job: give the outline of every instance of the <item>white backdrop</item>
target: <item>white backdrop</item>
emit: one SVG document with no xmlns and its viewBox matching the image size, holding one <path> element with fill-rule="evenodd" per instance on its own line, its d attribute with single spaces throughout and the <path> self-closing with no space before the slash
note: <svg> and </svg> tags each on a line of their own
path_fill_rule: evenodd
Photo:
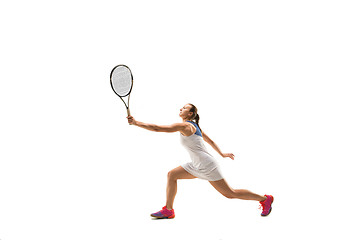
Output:
<svg viewBox="0 0 360 240">
<path fill-rule="evenodd" d="M 60 1 L 26 1 L 18 0 L 0 4 L 1 44 L 0 99 L 1 103 L 0 136 L 0 240 L 157 239 L 170 236 L 174 239 L 296 239 L 335 238 L 358 239 L 357 225 L 358 169 L 360 136 L 359 91 L 360 63 L 359 6 L 356 1 L 208 1 Z M 200 180 L 179 180 L 175 203 L 176 219 L 153 221 L 148 214 L 159 210 L 165 203 L 166 174 L 171 169 L 190 160 L 179 143 L 178 134 L 155 133 L 127 125 L 125 108 L 109 87 L 109 73 L 116 64 L 126 64 L 132 69 L 135 81 L 130 103 L 132 115 L 140 121 L 162 124 L 177 123 L 179 109 L 189 101 L 199 108 L 201 128 L 226 152 L 234 152 L 236 160 L 223 159 L 210 150 L 218 158 L 225 178 L 235 188 L 245 188 L 261 194 L 272 194 L 275 198 L 273 211 L 269 217 L 261 219 L 258 203 L 226 199 L 214 190 L 208 182 Z"/>
</svg>

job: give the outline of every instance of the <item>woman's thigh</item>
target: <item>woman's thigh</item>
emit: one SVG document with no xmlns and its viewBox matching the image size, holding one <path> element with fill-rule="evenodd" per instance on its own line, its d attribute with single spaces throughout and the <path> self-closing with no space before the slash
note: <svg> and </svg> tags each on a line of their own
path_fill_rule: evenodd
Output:
<svg viewBox="0 0 360 240">
<path fill-rule="evenodd" d="M 185 170 L 182 166 L 178 166 L 180 167 L 177 167 L 168 172 L 168 178 L 173 179 L 171 180 L 184 179 L 190 179 L 197 178 Z"/>
</svg>

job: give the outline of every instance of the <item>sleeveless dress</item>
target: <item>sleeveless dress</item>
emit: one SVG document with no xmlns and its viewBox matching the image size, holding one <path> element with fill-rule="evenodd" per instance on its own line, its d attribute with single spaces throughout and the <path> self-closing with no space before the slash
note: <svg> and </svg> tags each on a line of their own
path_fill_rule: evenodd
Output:
<svg viewBox="0 0 360 240">
<path fill-rule="evenodd" d="M 181 165 L 185 170 L 194 176 L 198 178 L 210 181 L 215 181 L 223 179 L 223 178 L 216 160 L 207 150 L 204 143 L 201 132 L 197 124 L 191 121 L 187 121 L 194 125 L 196 127 L 196 131 L 193 135 L 189 136 L 185 136 L 180 133 L 180 139 L 183 146 L 189 151 L 190 157 L 192 161 L 188 163 Z"/>
</svg>

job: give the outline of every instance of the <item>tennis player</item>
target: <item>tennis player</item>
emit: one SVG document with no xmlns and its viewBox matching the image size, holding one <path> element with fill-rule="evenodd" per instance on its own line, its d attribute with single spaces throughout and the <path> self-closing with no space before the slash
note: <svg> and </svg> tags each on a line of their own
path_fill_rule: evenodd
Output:
<svg viewBox="0 0 360 240">
<path fill-rule="evenodd" d="M 128 123 L 151 131 L 160 132 L 180 132 L 180 136 L 181 142 L 188 151 L 192 161 L 182 165 L 168 172 L 166 196 L 166 204 L 160 211 L 151 214 L 152 217 L 159 218 L 174 218 L 175 214 L 173 204 L 177 190 L 177 180 L 182 179 L 191 179 L 198 178 L 208 180 L 215 189 L 227 198 L 234 198 L 246 200 L 252 200 L 259 201 L 262 208 L 261 216 L 266 216 L 270 214 L 272 208 L 273 196 L 269 195 L 259 195 L 244 189 L 234 189 L 230 187 L 221 174 L 219 167 L 214 157 L 210 155 L 205 146 L 204 141 L 206 142 L 217 152 L 224 158 L 228 157 L 234 160 L 234 154 L 230 153 L 223 153 L 214 141 L 201 130 L 199 126 L 199 115 L 196 107 L 192 104 L 186 104 L 180 111 L 179 116 L 182 118 L 182 122 L 164 126 L 140 122 L 136 120 L 131 116 L 127 116 Z"/>
</svg>

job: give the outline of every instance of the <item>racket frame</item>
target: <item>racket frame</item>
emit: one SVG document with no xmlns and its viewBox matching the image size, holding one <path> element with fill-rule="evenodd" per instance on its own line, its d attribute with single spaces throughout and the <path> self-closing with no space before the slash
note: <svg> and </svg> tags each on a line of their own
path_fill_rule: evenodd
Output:
<svg viewBox="0 0 360 240">
<path fill-rule="evenodd" d="M 129 105 L 130 94 L 132 90 L 133 86 L 133 75 L 130 68 L 128 66 L 121 64 L 117 65 L 112 69 L 112 70 L 110 74 L 110 84 L 113 90 L 117 96 L 121 99 L 125 106 L 126 107 L 128 116 L 130 116 L 130 112 Z M 131 77 L 131 87 L 129 91 L 126 95 L 122 96 L 118 94 L 115 90 L 113 86 L 112 79 L 112 75 L 115 69 L 119 67 L 125 67 L 129 70 Z M 123 98 L 128 96 L 127 103 L 127 105 Z"/>
</svg>

